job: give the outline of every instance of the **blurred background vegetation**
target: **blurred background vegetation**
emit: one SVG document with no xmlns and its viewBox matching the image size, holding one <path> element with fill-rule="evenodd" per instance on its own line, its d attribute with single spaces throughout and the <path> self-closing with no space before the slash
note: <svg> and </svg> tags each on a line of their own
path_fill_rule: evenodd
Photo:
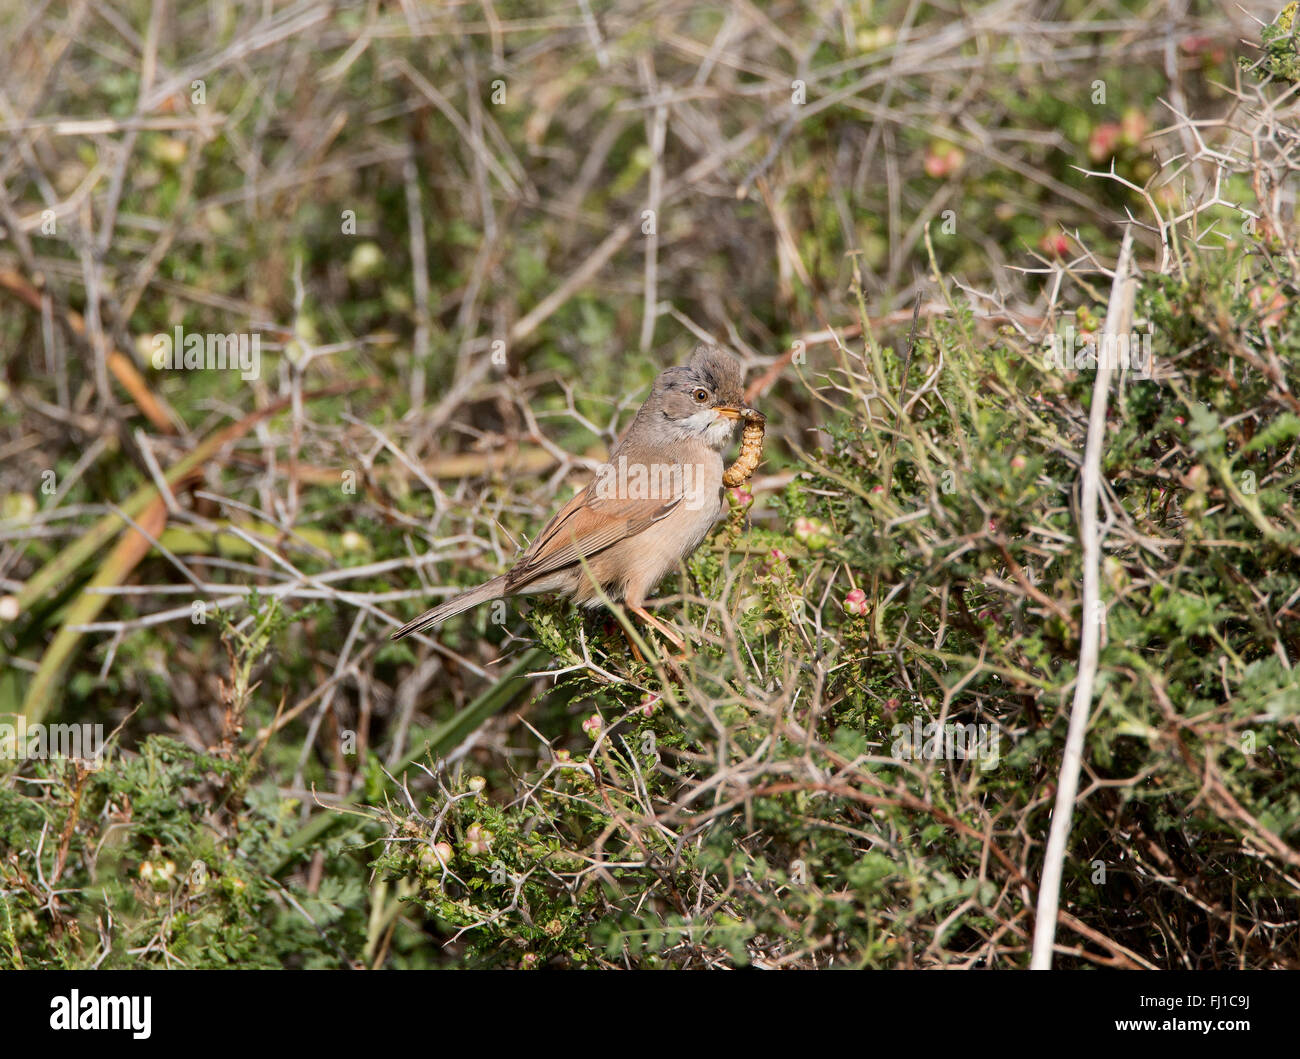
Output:
<svg viewBox="0 0 1300 1059">
<path fill-rule="evenodd" d="M 1300 960 L 1300 690 L 1296 213 L 1295 4 L 795 2 L 382 3 L 77 0 L 0 7 L 0 712 L 0 720 L 103 724 L 112 741 L 97 771 L 63 760 L 0 759 L 0 966 L 1024 967 L 1084 622 L 1076 492 L 1094 376 L 1052 360 L 1049 336 L 1099 331 L 1126 221 L 1136 237 L 1135 331 L 1151 337 L 1153 378 L 1118 377 L 1103 452 L 1104 644 L 1056 936 L 1060 966 L 1293 968 Z M 598 464 L 659 372 L 707 338 L 740 354 L 769 427 L 765 462 L 710 541 L 659 593 L 695 644 L 681 671 L 632 659 L 614 619 L 546 601 L 479 608 L 428 637 L 392 645 L 387 633 L 438 597 L 494 574 Z M 260 371 L 158 369 L 155 334 L 257 334 Z M 997 762 L 899 757 L 897 725 L 992 724 L 1002 736 Z"/>
</svg>

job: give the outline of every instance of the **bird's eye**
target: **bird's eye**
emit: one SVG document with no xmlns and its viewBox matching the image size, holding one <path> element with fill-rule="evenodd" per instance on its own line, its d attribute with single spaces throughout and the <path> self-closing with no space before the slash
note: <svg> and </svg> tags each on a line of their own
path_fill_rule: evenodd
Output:
<svg viewBox="0 0 1300 1059">
<path fill-rule="evenodd" d="M 709 395 L 707 390 L 702 387 L 696 389 L 693 394 L 695 400 L 702 403 L 707 401 Z"/>
</svg>

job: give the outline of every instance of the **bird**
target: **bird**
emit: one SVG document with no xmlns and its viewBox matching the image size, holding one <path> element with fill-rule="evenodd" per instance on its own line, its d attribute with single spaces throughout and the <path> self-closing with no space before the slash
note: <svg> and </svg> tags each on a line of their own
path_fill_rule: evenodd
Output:
<svg viewBox="0 0 1300 1059">
<path fill-rule="evenodd" d="M 683 652 L 685 641 L 645 609 L 646 598 L 662 578 L 696 550 L 720 516 L 724 503 L 724 478 L 732 485 L 736 470 L 724 471 L 723 454 L 740 423 L 746 423 L 745 449 L 737 463 L 747 478 L 758 458 L 750 450 L 751 431 L 761 431 L 764 415 L 745 402 L 741 362 L 717 345 L 697 345 L 686 363 L 660 372 L 624 436 L 590 482 L 561 508 L 507 571 L 426 611 L 391 634 L 394 640 L 429 629 L 480 604 L 505 597 L 549 593 L 562 595 L 587 608 L 620 599 L 628 611 Z"/>
</svg>

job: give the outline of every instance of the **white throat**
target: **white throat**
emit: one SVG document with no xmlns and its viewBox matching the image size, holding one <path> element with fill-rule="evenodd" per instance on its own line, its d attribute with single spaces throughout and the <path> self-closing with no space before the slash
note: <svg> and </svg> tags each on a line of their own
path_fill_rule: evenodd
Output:
<svg viewBox="0 0 1300 1059">
<path fill-rule="evenodd" d="M 677 426 L 682 435 L 702 440 L 711 447 L 720 451 L 726 447 L 732 438 L 737 421 L 719 414 L 711 408 L 705 408 L 679 421 Z"/>
</svg>

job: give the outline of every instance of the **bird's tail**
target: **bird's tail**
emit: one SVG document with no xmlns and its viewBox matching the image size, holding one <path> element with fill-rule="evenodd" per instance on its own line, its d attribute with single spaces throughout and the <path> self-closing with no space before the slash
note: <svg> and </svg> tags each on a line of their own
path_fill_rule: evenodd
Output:
<svg viewBox="0 0 1300 1059">
<path fill-rule="evenodd" d="M 498 598 L 506 593 L 506 575 L 501 575 L 477 587 L 469 590 L 431 609 L 399 628 L 390 636 L 395 641 L 411 633 L 431 628 L 454 616 L 485 602 Z"/>
</svg>

